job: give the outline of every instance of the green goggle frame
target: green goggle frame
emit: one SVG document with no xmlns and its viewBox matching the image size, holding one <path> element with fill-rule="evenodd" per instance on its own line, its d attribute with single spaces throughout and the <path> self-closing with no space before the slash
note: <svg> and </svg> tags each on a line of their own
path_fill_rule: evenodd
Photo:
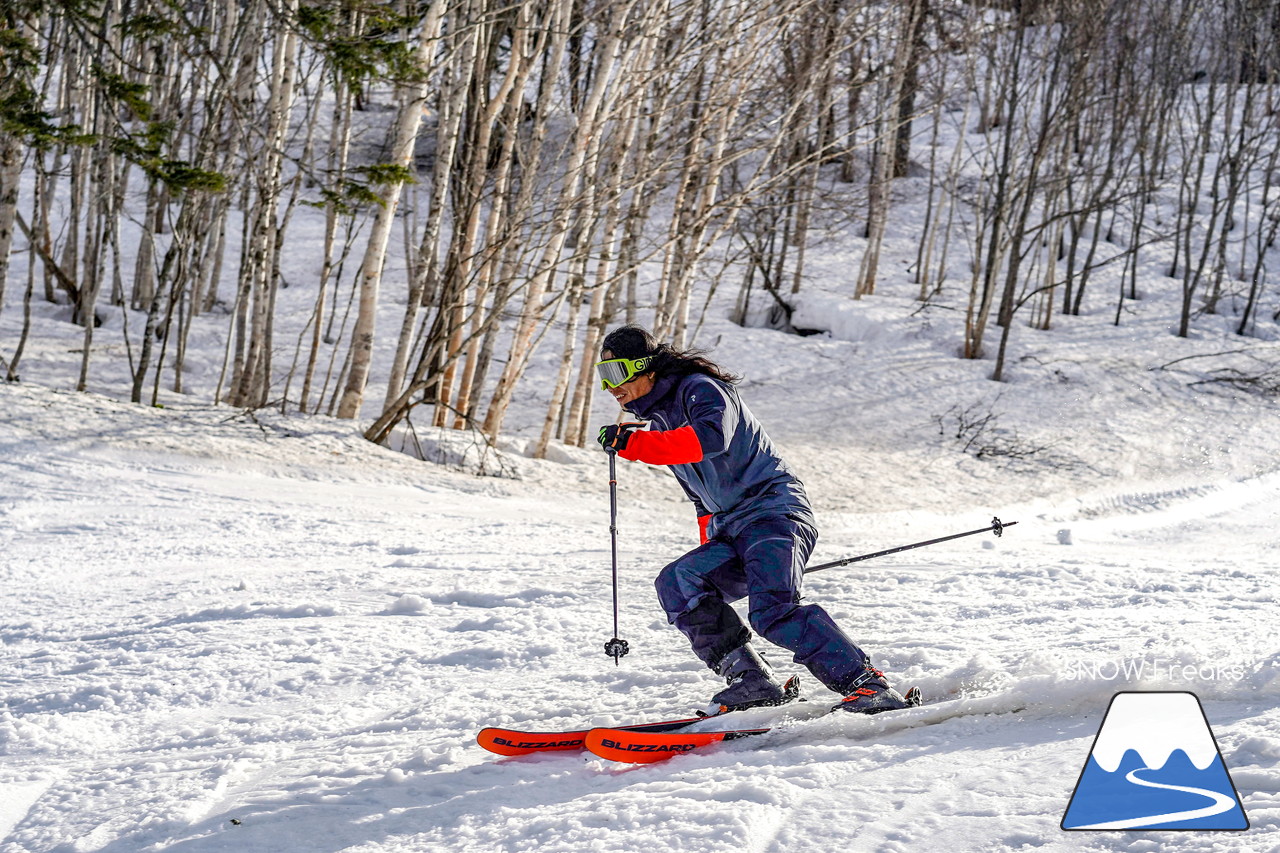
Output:
<svg viewBox="0 0 1280 853">
<path fill-rule="evenodd" d="M 598 362 L 596 368 L 601 380 L 601 388 L 605 390 L 618 387 L 630 381 L 649 370 L 651 358 L 645 357 L 638 359 L 616 358 Z"/>
</svg>

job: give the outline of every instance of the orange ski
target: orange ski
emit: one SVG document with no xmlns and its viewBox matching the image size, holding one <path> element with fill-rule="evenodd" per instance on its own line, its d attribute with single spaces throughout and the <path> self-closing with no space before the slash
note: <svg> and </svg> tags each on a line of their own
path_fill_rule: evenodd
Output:
<svg viewBox="0 0 1280 853">
<path fill-rule="evenodd" d="M 723 731 L 697 732 L 676 731 L 672 732 L 653 732 L 629 731 L 624 729 L 596 728 L 586 733 L 585 747 L 597 756 L 615 761 L 630 763 L 652 763 L 665 760 L 710 744 L 766 733 L 770 728 L 746 729 Z"/>
<path fill-rule="evenodd" d="M 587 730 L 560 732 L 525 732 L 494 728 L 485 728 L 478 733 L 477 738 L 479 745 L 492 752 L 506 756 L 517 756 L 546 751 L 578 750 L 584 748 L 584 738 Z"/>
<path fill-rule="evenodd" d="M 586 748 L 585 740 L 592 727 L 575 730 L 544 732 L 528 732 L 488 726 L 479 733 L 476 741 L 485 749 L 504 756 L 521 756 L 540 752 L 578 750 Z M 698 717 L 611 727 L 602 730 L 632 735 L 642 733 L 648 734 L 676 732 L 694 724 L 730 712 L 729 708 L 722 707 L 719 713 L 703 715 L 700 711 Z M 797 677 L 791 677 L 784 686 L 785 701 L 791 701 L 799 696 L 799 681 Z M 714 740 L 729 739 L 733 737 L 718 737 Z M 750 733 L 760 733 L 766 730 L 762 729 Z M 659 760 L 650 757 L 648 761 Z"/>
<path fill-rule="evenodd" d="M 585 748 L 585 738 L 590 729 L 549 732 L 527 732 L 494 727 L 487 727 L 477 734 L 477 744 L 490 751 L 505 756 L 517 756 L 548 751 L 580 750 Z M 703 721 L 701 717 L 619 727 L 615 731 L 668 732 Z"/>
</svg>

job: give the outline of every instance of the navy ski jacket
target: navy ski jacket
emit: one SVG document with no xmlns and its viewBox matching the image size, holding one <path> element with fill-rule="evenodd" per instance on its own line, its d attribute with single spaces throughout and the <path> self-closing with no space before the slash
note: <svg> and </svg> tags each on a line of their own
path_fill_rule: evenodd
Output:
<svg viewBox="0 0 1280 853">
<path fill-rule="evenodd" d="M 697 509 L 699 517 L 712 516 L 703 529 L 707 539 L 722 534 L 733 539 L 747 524 L 765 517 L 789 515 L 813 525 L 812 511 L 802 483 L 778 453 L 770 438 L 731 385 L 700 373 L 682 376 L 672 375 L 660 377 L 650 393 L 629 403 L 626 410 L 649 423 L 649 430 L 634 432 L 619 455 L 634 461 L 668 465 Z"/>
</svg>

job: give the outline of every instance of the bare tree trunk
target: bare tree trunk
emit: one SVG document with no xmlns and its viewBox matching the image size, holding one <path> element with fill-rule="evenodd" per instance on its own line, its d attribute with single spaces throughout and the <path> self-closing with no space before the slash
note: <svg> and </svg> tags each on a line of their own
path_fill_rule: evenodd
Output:
<svg viewBox="0 0 1280 853">
<path fill-rule="evenodd" d="M 919 90 L 919 69 L 929 49 L 928 43 L 924 36 L 925 24 L 930 13 L 929 0 L 919 0 L 918 8 L 913 12 L 914 18 L 905 33 L 909 46 L 909 53 L 903 69 L 902 80 L 896 99 L 897 109 L 891 175 L 895 178 L 905 178 L 908 174 L 912 125 L 916 108 L 916 100 Z"/>
<path fill-rule="evenodd" d="M 576 197 L 585 177 L 583 168 L 615 63 L 619 56 L 623 22 L 634 4 L 633 0 L 613 8 L 609 29 L 598 49 L 601 57 L 599 68 L 592 82 L 592 89 L 582 110 L 574 133 L 572 150 L 566 163 L 565 174 L 558 205 L 550 230 L 550 238 L 527 286 L 522 312 L 516 326 L 507 362 L 487 410 L 484 431 L 492 440 L 498 435 L 517 382 L 532 355 L 534 334 L 544 311 L 543 298 L 551 285 L 570 226 Z M 565 44 L 557 38 L 552 51 L 562 52 Z M 557 9 L 563 9 L 569 0 L 558 0 Z"/>
<path fill-rule="evenodd" d="M 322 246 L 323 260 L 312 320 L 312 334 L 299 404 L 300 411 L 307 411 L 320 352 L 321 343 L 326 339 L 323 330 L 326 321 L 325 306 L 329 285 L 334 273 L 334 255 L 339 215 L 337 202 L 330 197 L 325 206 L 325 228 Z M 352 120 L 352 95 L 345 81 L 339 80 L 335 94 L 334 118 L 331 125 L 331 134 L 325 161 L 331 174 L 345 175 L 350 148 Z"/>
<path fill-rule="evenodd" d="M 1254 261 L 1248 275 L 1249 289 L 1235 332 L 1240 335 L 1248 334 L 1254 323 L 1259 300 L 1265 281 L 1265 259 L 1268 250 L 1274 246 L 1280 226 L 1280 205 L 1274 193 L 1277 166 L 1280 161 L 1280 147 L 1272 146 L 1262 169 L 1264 177 L 1259 205 L 1261 218 L 1267 225 L 1259 226 L 1254 235 Z"/>
<path fill-rule="evenodd" d="M 361 267 L 359 305 L 352 340 L 351 367 L 338 409 L 338 418 L 352 419 L 359 416 L 372 363 L 377 306 L 387 246 L 403 187 L 404 176 L 395 176 L 379 193 L 380 201 Z M 430 92 L 428 73 L 435 50 L 446 0 L 433 0 L 424 20 L 413 64 L 422 76 L 422 83 L 402 89 L 391 154 L 391 164 L 408 174 L 413 160 L 414 148 L 425 102 Z"/>
<path fill-rule="evenodd" d="M 459 227 L 455 229 L 447 275 L 454 281 L 446 283 L 446 291 L 454 297 L 446 304 L 442 302 L 440 311 L 448 310 L 448 342 L 436 388 L 437 405 L 434 421 L 436 426 L 445 426 L 452 410 L 457 427 L 463 426 L 471 400 L 471 379 L 464 367 L 461 385 L 455 397 L 453 389 L 466 332 L 465 308 L 469 304 L 474 307 L 477 328 L 487 294 L 482 283 L 473 279 L 481 249 L 481 230 L 484 189 L 489 180 L 494 130 L 501 115 L 508 112 L 519 114 L 525 84 L 533 68 L 536 51 L 517 50 L 511 51 L 506 72 L 495 94 L 485 103 L 482 98 L 474 99 L 474 121 L 470 141 L 470 157 L 461 184 Z M 482 80 L 487 94 L 491 58 L 496 51 L 491 47 L 493 34 L 486 27 L 483 33 L 483 52 L 477 55 L 473 79 L 479 84 Z M 514 34 L 531 32 L 530 8 L 525 4 L 519 8 Z M 508 160 L 492 164 L 499 179 L 513 168 L 509 158 L 513 148 L 508 151 Z M 502 208 L 496 195 L 492 203 L 497 212 Z"/>
<path fill-rule="evenodd" d="M 605 334 L 606 314 L 610 294 L 616 285 L 616 260 L 619 253 L 619 235 L 623 214 L 623 179 L 631 174 L 628 168 L 636 153 L 634 149 L 640 125 L 639 104 L 638 99 L 626 103 L 621 121 L 623 129 L 608 156 L 607 175 L 603 203 L 605 209 L 600 246 L 600 255 L 597 259 L 584 340 L 572 399 L 568 411 L 568 425 L 564 438 L 566 444 L 582 447 L 588 435 L 592 393 L 596 386 L 595 364 L 600 344 Z M 654 45 L 650 38 L 642 49 L 638 64 L 645 68 L 652 60 Z"/>
<path fill-rule="evenodd" d="M 0 132 L 0 311 L 3 310 L 4 296 L 19 196 L 19 185 L 23 155 L 23 147 L 20 140 L 13 134 Z"/>
<path fill-rule="evenodd" d="M 1181 222 L 1177 232 L 1181 243 L 1182 270 L 1182 297 L 1177 336 L 1188 337 L 1195 294 L 1199 288 L 1210 243 L 1209 239 L 1205 239 L 1198 263 L 1194 261 L 1193 235 L 1198 222 L 1199 201 L 1211 148 L 1211 140 L 1216 137 L 1215 125 L 1219 115 L 1218 87 L 1211 84 L 1207 86 L 1207 102 L 1202 102 L 1197 96 L 1197 85 L 1189 86 L 1197 120 L 1183 133 L 1192 132 L 1198 134 L 1184 141 L 1184 152 L 1189 145 L 1194 166 L 1185 170 L 1180 188 L 1182 192 L 1179 214 Z M 1205 227 L 1205 231 L 1212 234 L 1220 208 L 1216 201 L 1211 205 L 1210 221 Z"/>
<path fill-rule="evenodd" d="M 524 92 L 536 58 L 545 47 L 547 32 L 539 29 L 535 37 L 529 21 L 525 19 L 530 7 L 523 6 L 513 39 L 529 32 L 523 48 L 513 48 L 508 72 L 494 102 L 505 101 L 498 110 L 491 110 L 484 120 L 493 123 L 501 132 L 501 143 L 494 168 L 493 191 L 489 204 L 489 215 L 483 231 L 489 241 L 486 250 L 480 251 L 478 234 L 472 238 L 473 254 L 480 258 L 475 281 L 469 337 L 458 391 L 453 408 L 456 413 L 453 428 L 461 429 L 473 423 L 477 403 L 489 362 L 485 342 L 492 342 L 492 336 L 484 334 L 486 327 L 491 324 L 495 313 L 501 312 L 509 291 L 509 283 L 503 279 L 491 310 L 487 305 L 501 253 L 500 248 L 511 233 L 508 202 L 517 165 L 516 144 L 519 137 L 524 101 Z M 457 334 L 461 333 L 462 322 L 459 318 Z M 516 63 L 516 57 L 522 57 L 522 64 Z M 461 346 L 455 338 L 454 347 Z"/>
<path fill-rule="evenodd" d="M 0 126 L 0 313 L 2 311 L 19 198 L 20 181 L 24 151 L 24 142 L 15 131 Z M 18 104 L 23 97 L 32 91 L 34 68 L 14 56 L 21 50 L 20 44 L 10 43 L 0 50 L 0 71 L 7 79 L 0 82 L 0 95 Z M 34 22 L 28 19 L 19 19 L 17 13 L 6 13 L 0 20 L 0 28 L 9 30 L 9 39 L 34 43 L 37 35 Z"/>
<path fill-rule="evenodd" d="M 297 12 L 297 0 L 289 0 L 280 31 L 274 34 L 271 71 L 261 166 L 257 174 L 256 194 L 250 219 L 251 229 L 245 252 L 247 258 L 248 304 L 241 307 L 248 312 L 247 349 L 240 374 L 233 379 L 232 405 L 257 408 L 265 404 L 271 381 L 271 308 L 278 283 L 277 244 L 280 234 L 277 209 L 283 188 L 284 150 L 293 98 L 296 69 L 296 37 L 290 25 Z"/>
<path fill-rule="evenodd" d="M 583 265 L 575 258 L 568 276 L 565 298 L 567 316 L 560 358 L 552 391 L 551 400 L 546 413 L 542 431 L 534 452 L 535 458 L 545 458 L 551 441 L 559 430 L 576 349 L 577 335 L 582 310 L 580 305 L 583 287 Z M 589 210 L 589 203 L 583 207 Z"/>
<path fill-rule="evenodd" d="M 903 18 L 896 33 L 891 74 L 886 82 L 885 105 L 892 105 L 881 114 L 883 126 L 877 136 L 870 183 L 867 228 L 867 247 L 860 262 L 854 293 L 855 299 L 874 293 L 878 272 L 880 252 L 887 224 L 890 201 L 890 181 L 894 175 L 900 123 L 905 109 L 908 115 L 912 107 L 903 100 L 903 93 L 908 81 L 908 73 L 916 53 L 917 29 L 928 0 L 910 0 L 902 12 Z"/>
<path fill-rule="evenodd" d="M 1015 129 L 1009 125 L 1020 110 L 1021 86 L 1027 85 L 1021 78 L 1025 45 L 1025 28 L 1019 27 L 1015 33 L 1008 67 L 1003 70 L 1003 84 L 998 88 L 999 112 L 1011 118 L 1003 124 L 995 178 L 995 192 L 985 236 L 984 259 L 977 273 L 981 281 L 981 296 L 971 295 L 966 317 L 966 327 L 963 353 L 965 358 L 976 359 L 983 355 L 983 342 L 996 287 L 996 279 L 1007 238 L 1006 227 L 1013 190 L 1015 155 L 1014 141 Z M 999 73 L 993 69 L 988 72 L 988 79 Z"/>
<path fill-rule="evenodd" d="M 76 389 L 82 392 L 87 390 L 94 332 L 98 322 L 96 307 L 102 284 L 101 255 L 106 219 L 112 214 L 106 209 L 114 196 L 115 154 L 105 152 L 84 165 L 83 178 L 89 193 L 85 224 L 86 243 L 78 309 L 84 328 L 82 356 Z M 107 75 L 118 72 L 120 51 L 118 25 L 121 19 L 120 0 L 109 0 L 101 20 L 97 62 Z M 104 93 L 98 86 L 86 92 L 85 102 L 89 124 L 98 136 L 107 135 L 108 123 Z M 90 189 L 95 182 L 98 188 L 96 193 Z"/>
</svg>

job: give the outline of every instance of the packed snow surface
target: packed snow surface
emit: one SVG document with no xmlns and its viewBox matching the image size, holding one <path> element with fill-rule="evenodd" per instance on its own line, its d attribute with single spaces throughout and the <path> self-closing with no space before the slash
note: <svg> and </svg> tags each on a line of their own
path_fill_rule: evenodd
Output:
<svg viewBox="0 0 1280 853">
<path fill-rule="evenodd" d="M 1191 385 L 1167 365 L 1188 353 L 1231 349 L 1207 331 L 1190 343 L 1158 330 L 1081 320 L 1073 338 L 1026 335 L 1010 382 L 991 383 L 988 363 L 951 358 L 941 326 L 888 299 L 853 304 L 832 334 L 804 338 L 716 323 L 703 333 L 717 360 L 747 376 L 741 391 L 807 483 L 822 532 L 814 563 L 986 526 L 994 515 L 1016 526 L 810 575 L 805 592 L 827 607 L 899 686 L 918 685 L 928 700 L 960 699 L 961 712 L 921 722 L 812 713 L 838 698 L 807 677 L 805 706 L 743 713 L 746 723 L 777 722 L 774 732 L 649 765 L 618 765 L 578 752 L 502 760 L 473 741 L 485 725 L 542 730 L 689 716 L 719 685 L 660 612 L 651 585 L 657 569 L 696 543 L 694 516 L 668 472 L 628 462 L 619 466 L 620 630 L 632 649 L 617 665 L 602 649 L 612 634 L 607 467 L 600 452 L 555 445 L 551 460 L 525 457 L 539 420 L 527 414 L 481 477 L 466 436 L 447 466 L 365 443 L 351 422 L 247 413 L 170 398 L 162 410 L 30 383 L 0 387 L 0 815 L 2 853 L 181 851 L 851 851 L 1268 850 L 1280 849 L 1280 640 L 1275 629 L 1280 440 L 1274 400 Z M 1193 690 L 1200 698 L 1252 825 L 1245 833 L 1064 833 L 1058 826 L 1112 695 L 1120 690 Z M 983 414 L 989 453 L 962 445 Z M 801 669 L 765 644 L 784 676 Z"/>
</svg>

